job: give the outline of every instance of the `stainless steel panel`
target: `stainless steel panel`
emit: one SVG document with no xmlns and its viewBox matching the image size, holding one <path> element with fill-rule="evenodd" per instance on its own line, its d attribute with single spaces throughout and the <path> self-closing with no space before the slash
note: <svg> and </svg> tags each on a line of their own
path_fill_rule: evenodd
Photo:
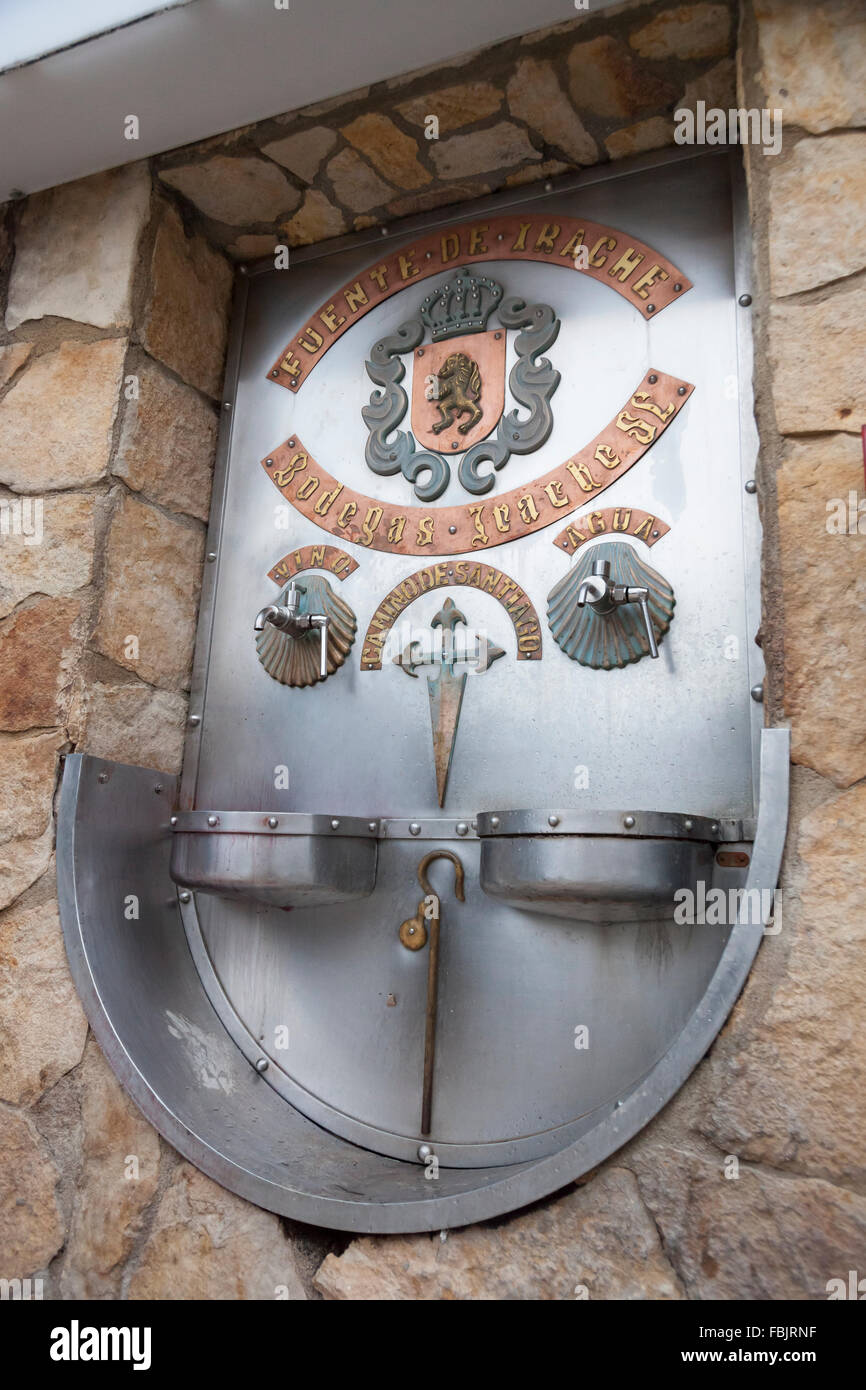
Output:
<svg viewBox="0 0 866 1390">
<path fill-rule="evenodd" d="M 510 460 L 489 497 L 539 476 L 592 436 L 612 417 L 651 364 L 695 383 L 695 394 L 643 463 L 609 489 L 604 504 L 641 506 L 673 526 L 652 556 L 677 593 L 676 615 L 659 661 L 609 672 L 578 667 L 546 635 L 542 662 L 516 662 L 512 629 L 500 605 L 488 594 L 465 589 L 456 595 L 470 623 L 506 649 L 506 657 L 466 687 L 445 809 L 454 816 L 451 846 L 471 867 L 467 909 L 445 907 L 442 996 L 461 1023 L 452 1043 L 443 1029 L 434 1139 L 460 1162 L 477 1161 L 488 1146 L 551 1148 L 603 1099 L 604 1087 L 623 1090 L 668 1046 L 713 972 L 724 942 L 693 935 L 666 953 L 672 974 L 657 976 L 658 996 L 649 1001 L 640 941 L 596 941 L 514 910 L 478 894 L 472 827 L 482 806 L 557 807 L 565 821 L 630 806 L 639 817 L 677 803 L 737 838 L 753 815 L 751 739 L 757 713 L 751 696 L 738 399 L 725 385 L 738 371 L 730 164 L 726 157 L 659 163 L 627 179 L 596 180 L 520 203 L 524 210 L 593 218 L 634 232 L 682 267 L 696 287 L 648 323 L 605 286 L 547 265 L 491 261 L 483 266 L 511 292 L 554 305 L 563 325 L 549 356 L 562 373 L 550 439 L 536 454 Z M 371 388 L 362 366 L 371 344 L 412 316 L 430 287 L 425 281 L 378 306 L 339 340 L 297 397 L 272 383 L 266 372 L 277 351 L 333 287 L 367 266 L 377 248 L 355 245 L 289 270 L 251 276 L 245 298 L 222 522 L 212 541 L 218 559 L 206 682 L 192 748 L 200 754 L 184 805 L 263 813 L 333 813 L 418 827 L 417 844 L 381 845 L 376 891 L 363 902 L 301 910 L 308 879 L 279 886 L 292 917 L 214 900 L 199 903 L 200 927 L 217 978 L 236 1012 L 266 1044 L 284 1026 L 293 1038 L 290 1058 L 274 1056 L 295 1104 L 386 1152 L 409 1153 L 417 1138 L 417 1052 L 422 1038 L 424 970 L 400 952 L 395 928 L 415 908 L 414 868 L 424 850 L 423 825 L 444 819 L 437 804 L 426 690 L 386 660 L 381 672 L 362 672 L 356 661 L 313 690 L 291 691 L 269 679 L 257 661 L 251 619 L 275 594 L 265 572 L 289 549 L 333 539 L 288 507 L 257 462 L 283 439 L 297 433 L 339 480 L 380 500 L 414 500 L 403 477 L 377 477 L 364 465 L 361 411 Z M 555 1059 L 573 1040 L 576 1012 L 588 1015 L 615 980 L 633 1024 L 595 1076 L 587 1065 L 580 1086 Z M 538 608 L 567 565 L 548 529 L 516 541 L 488 557 L 524 587 Z M 380 599 L 420 562 L 348 545 L 361 566 L 340 587 L 363 632 Z M 666 915 L 661 893 L 705 870 L 706 850 L 672 862 L 643 884 L 647 919 Z M 516 1048 L 512 1013 L 489 1002 L 490 978 L 506 999 L 519 980 L 532 1001 Z M 408 611 L 414 629 L 427 625 L 443 599 L 431 592 Z M 561 898 L 569 867 L 547 866 Z M 461 500 L 456 475 L 437 505 Z M 450 926 L 475 909 L 471 936 Z M 500 979 L 490 960 L 510 943 Z M 289 768 L 289 788 L 274 786 L 279 766 Z M 400 1002 L 379 1016 L 378 1002 L 394 993 Z M 622 915 L 609 901 L 589 918 Z M 396 957 L 402 993 L 388 984 Z"/>
<path fill-rule="evenodd" d="M 305 1114 L 384 1153 L 411 1159 L 418 1145 L 427 968 L 426 951 L 408 952 L 397 938 L 400 923 L 415 912 L 420 895 L 415 874 L 417 863 L 434 844 L 457 852 L 466 870 L 466 902 L 454 901 L 449 864 L 434 863 L 429 878 L 441 897 L 440 1000 L 433 1130 L 430 1140 L 442 1162 L 485 1165 L 553 1152 L 566 1141 L 565 1131 L 608 1099 L 634 1086 L 670 1044 L 701 997 L 724 949 L 724 932 L 634 920 L 606 927 L 565 922 L 493 901 L 479 883 L 479 842 L 388 840 L 381 842 L 375 895 L 363 902 L 286 914 L 198 897 L 198 922 L 221 989 L 271 1062 L 268 1075 Z M 587 1026 L 592 1044 L 586 1052 L 575 1049 L 575 1028 Z"/>
<path fill-rule="evenodd" d="M 375 309 L 338 340 L 296 397 L 265 377 L 276 354 L 336 285 L 370 264 L 385 237 L 294 256 L 291 270 L 240 277 L 229 365 L 176 840 L 189 881 L 241 892 L 237 902 L 206 894 L 180 904 L 190 957 L 171 946 L 170 966 L 184 982 L 190 1019 L 220 1019 L 232 1046 L 271 1097 L 238 1142 L 236 1104 L 220 1094 L 204 1118 L 168 1066 L 175 1044 L 148 1049 L 142 1020 L 161 1000 L 157 960 L 146 952 L 138 964 L 147 982 L 125 1018 L 121 975 L 129 963 L 102 942 L 111 920 L 93 869 L 108 800 L 79 769 L 64 796 L 64 922 L 73 955 L 86 940 L 93 957 L 91 1012 L 122 1032 L 155 1094 L 163 1131 L 223 1181 L 275 1209 L 353 1229 L 429 1229 L 490 1215 L 557 1187 L 621 1143 L 665 1101 L 705 1050 L 740 987 L 760 938 L 760 927 L 682 928 L 665 919 L 663 895 L 707 875 L 714 846 L 756 840 L 749 872 L 711 870 L 727 884 L 774 885 L 787 790 L 782 735 L 766 734 L 760 809 L 752 780 L 762 712 L 749 690 L 760 682 L 757 509 L 742 485 L 755 464 L 748 384 L 749 318 L 736 303 L 747 268 L 735 241 L 730 157 L 644 158 L 635 171 L 597 169 L 542 196 L 517 193 L 459 212 L 459 220 L 506 207 L 606 221 L 656 246 L 695 282 L 690 293 L 648 322 L 602 284 L 545 265 L 491 259 L 482 266 L 512 293 L 553 304 L 564 323 L 549 356 L 562 375 L 550 438 L 535 454 L 509 461 L 488 500 L 551 469 L 600 431 L 652 366 L 696 384 L 694 394 L 646 458 L 605 493 L 603 505 L 642 507 L 672 527 L 653 549 L 652 565 L 674 586 L 677 608 L 658 660 L 601 672 L 571 662 L 545 631 L 542 661 L 515 661 L 514 630 L 491 595 L 464 587 L 455 597 L 471 623 L 506 653 L 466 689 L 444 809 L 437 804 L 427 691 L 386 658 L 381 671 L 361 671 L 354 651 L 337 676 L 303 690 L 272 681 L 257 659 L 252 619 L 279 592 L 266 573 L 287 551 L 332 539 L 285 504 L 258 461 L 295 432 L 339 480 L 379 500 L 413 502 L 407 482 L 367 470 L 360 412 L 370 390 L 362 365 L 371 343 L 409 318 L 431 286 L 411 287 Z M 397 929 L 418 907 L 417 863 L 432 845 L 454 851 L 466 866 L 466 903 L 455 902 L 450 866 L 434 862 L 430 877 L 443 906 L 432 1145 L 446 1182 L 433 1193 L 417 1193 L 427 954 L 404 949 Z M 569 564 L 549 529 L 505 545 L 488 558 L 525 589 L 538 611 Z M 423 562 L 345 544 L 360 566 L 339 587 L 362 633 L 383 596 Z M 559 920 L 519 895 L 543 885 L 580 898 L 589 880 L 605 896 L 625 895 L 639 920 Z M 154 829 L 135 795 L 131 829 L 108 839 L 112 874 L 128 873 L 136 837 Z M 377 859 L 375 888 L 365 899 L 310 906 L 306 892 L 365 891 Z M 444 595 L 428 593 L 404 615 L 414 630 L 429 624 Z M 274 1177 L 271 1159 L 283 1131 L 293 1178 Z M 366 863 L 356 870 L 339 857 L 352 844 Z M 438 506 L 462 500 L 456 475 Z M 510 902 L 493 901 L 481 885 L 509 892 Z M 111 770 L 110 785 L 145 774 Z M 168 840 L 158 847 L 165 882 Z M 232 1154 L 213 1165 L 211 1146 Z M 586 1027 L 590 1048 L 574 1046 Z"/>
<path fill-rule="evenodd" d="M 741 310 L 736 303 L 728 157 L 704 157 L 547 195 L 520 206 L 591 217 L 634 231 L 683 266 L 697 283 L 682 300 L 648 323 L 607 287 L 546 265 L 491 261 L 484 266 L 510 288 L 555 304 L 564 322 L 550 356 L 564 380 L 553 400 L 555 424 L 544 448 L 503 468 L 491 498 L 565 459 L 614 415 L 651 362 L 696 384 L 695 395 L 646 459 L 605 493 L 605 504 L 628 503 L 662 515 L 674 528 L 653 550 L 653 563 L 675 587 L 678 608 L 659 660 L 610 673 L 577 668 L 546 634 L 543 663 L 514 661 L 513 634 L 500 605 L 490 595 L 462 590 L 469 619 L 505 648 L 508 656 L 467 687 L 446 808 L 462 819 L 485 806 L 513 804 L 516 767 L 527 806 L 653 807 L 681 803 L 704 815 L 752 814 L 751 754 L 754 627 L 747 617 L 740 467 L 740 406 L 735 389 Z M 328 539 L 326 533 L 293 513 L 289 530 L 277 528 L 288 508 L 257 462 L 276 444 L 297 431 L 322 464 L 372 497 L 410 500 L 411 490 L 402 478 L 378 478 L 364 466 L 361 408 L 370 392 L 362 361 L 376 337 L 397 327 L 419 304 L 426 287 L 409 288 L 374 310 L 339 340 L 296 398 L 264 375 L 276 351 L 335 285 L 370 263 L 375 251 L 367 245 L 251 279 L 244 321 L 243 352 L 232 412 L 231 460 L 218 551 L 218 581 L 201 738 L 202 756 L 194 804 L 313 811 L 340 807 L 345 814 L 416 817 L 437 812 L 425 691 L 388 663 L 381 672 L 362 672 L 354 661 L 320 688 L 288 692 L 261 671 L 251 630 L 252 616 L 276 591 L 265 572 L 287 549 Z M 567 564 L 544 531 L 503 547 L 491 558 L 528 590 L 538 609 Z M 364 631 L 378 600 L 418 564 L 356 546 L 361 568 L 340 587 Z M 442 601 L 434 592 L 412 607 L 412 623 L 424 627 Z M 276 763 L 290 767 L 289 789 L 274 789 Z M 464 495 L 454 477 L 438 505 L 450 505 Z M 589 788 L 575 789 L 577 766 L 589 768 Z"/>
</svg>

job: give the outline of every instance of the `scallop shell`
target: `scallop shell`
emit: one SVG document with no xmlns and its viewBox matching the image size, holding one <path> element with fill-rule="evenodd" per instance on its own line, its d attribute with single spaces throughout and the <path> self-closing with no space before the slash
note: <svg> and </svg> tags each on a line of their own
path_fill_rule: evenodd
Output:
<svg viewBox="0 0 866 1390">
<path fill-rule="evenodd" d="M 325 678 L 319 676 L 320 630 L 313 630 L 295 638 L 267 623 L 264 630 L 256 636 L 258 657 L 268 674 L 281 683 L 295 688 L 313 685 Z M 355 614 L 324 578 L 313 576 L 304 578 L 299 585 L 304 590 L 300 605 L 300 613 L 326 614 L 330 620 L 328 635 L 328 676 L 332 675 L 345 661 L 354 642 L 357 624 Z M 289 586 L 285 586 L 277 600 L 278 605 L 285 605 Z"/>
<path fill-rule="evenodd" d="M 576 563 L 548 594 L 548 623 L 555 641 L 570 658 L 592 668 L 608 670 L 635 662 L 648 655 L 649 650 L 640 605 L 624 604 L 608 616 L 600 616 L 587 604 L 581 609 L 576 602 L 581 582 L 592 574 L 594 564 L 598 559 L 610 560 L 610 583 L 646 587 L 649 591 L 649 610 L 658 643 L 669 629 L 676 600 L 671 586 L 662 576 L 647 565 L 634 547 L 626 542 L 609 542 L 596 545 L 583 552 Z"/>
</svg>

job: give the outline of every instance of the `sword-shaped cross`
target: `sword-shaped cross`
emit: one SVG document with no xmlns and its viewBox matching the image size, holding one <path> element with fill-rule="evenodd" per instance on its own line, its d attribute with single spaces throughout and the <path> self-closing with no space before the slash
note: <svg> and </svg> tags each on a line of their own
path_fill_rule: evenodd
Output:
<svg viewBox="0 0 866 1390">
<path fill-rule="evenodd" d="M 461 652 L 454 641 L 458 625 L 466 626 L 466 618 L 447 597 L 442 608 L 431 619 L 431 628 L 442 628 L 442 648 L 438 674 L 428 676 L 428 692 L 430 705 L 434 758 L 439 806 L 443 807 L 468 672 L 455 672 L 456 664 L 474 663 L 474 672 L 485 673 L 495 660 L 504 655 L 504 651 L 485 637 L 477 637 L 474 652 L 470 652 L 465 644 Z M 392 660 L 408 675 L 417 679 L 417 668 L 430 664 L 429 657 L 424 656 L 420 640 L 415 638 Z"/>
</svg>

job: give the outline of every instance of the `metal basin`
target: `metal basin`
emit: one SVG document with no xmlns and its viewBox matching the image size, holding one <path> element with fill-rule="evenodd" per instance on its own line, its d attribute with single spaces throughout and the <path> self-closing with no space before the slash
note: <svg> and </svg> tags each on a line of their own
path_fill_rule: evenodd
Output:
<svg viewBox="0 0 866 1390">
<path fill-rule="evenodd" d="M 699 881 L 711 882 L 716 845 L 722 837 L 734 839 L 741 823 L 714 821 L 704 817 L 668 813 L 507 811 L 481 813 L 476 820 L 481 843 L 480 878 L 483 891 L 501 902 L 561 918 L 591 922 L 607 922 L 671 918 L 676 905 L 675 894 L 683 888 L 694 892 Z"/>
<path fill-rule="evenodd" d="M 251 900 L 282 908 L 319 906 L 368 897 L 373 891 L 376 879 L 378 823 L 355 818 L 293 813 L 223 812 L 196 811 L 179 814 L 174 829 L 170 869 L 173 880 L 181 886 L 223 897 Z"/>
</svg>

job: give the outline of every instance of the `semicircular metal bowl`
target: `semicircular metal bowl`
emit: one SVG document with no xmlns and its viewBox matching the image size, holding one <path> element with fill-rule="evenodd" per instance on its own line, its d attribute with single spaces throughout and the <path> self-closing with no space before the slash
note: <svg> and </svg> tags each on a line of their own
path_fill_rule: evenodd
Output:
<svg viewBox="0 0 866 1390">
<path fill-rule="evenodd" d="M 73 754 L 66 759 L 58 817 L 58 886 L 63 930 L 72 974 L 96 1037 L 115 1072 L 145 1116 L 181 1154 L 222 1185 L 262 1207 L 307 1222 L 346 1231 L 391 1233 L 441 1230 L 495 1217 L 551 1194 L 600 1163 L 631 1138 L 662 1108 L 705 1054 L 739 995 L 764 931 L 745 911 L 734 924 L 702 998 L 668 1049 L 632 1088 L 600 1109 L 593 1128 L 548 1157 L 487 1168 L 440 1167 L 437 1182 L 426 1181 L 424 1165 L 383 1155 L 338 1137 L 285 1101 L 258 1066 L 254 1038 L 244 1051 L 222 1021 L 190 950 L 168 873 L 174 777 Z M 786 730 L 763 731 L 759 813 L 745 889 L 771 894 L 777 883 L 787 820 L 789 736 Z M 129 893 L 140 894 L 140 921 L 118 925 L 118 906 Z"/>
<path fill-rule="evenodd" d="M 716 843 L 725 838 L 739 841 L 744 838 L 742 826 L 725 826 L 721 820 L 675 813 L 505 811 L 481 813 L 476 820 L 480 845 L 480 886 L 491 898 L 558 918 L 599 923 L 671 917 L 680 890 L 695 891 L 699 881 L 711 882 Z"/>
<path fill-rule="evenodd" d="M 281 908 L 320 906 L 368 897 L 374 890 L 376 877 L 378 824 L 353 817 L 283 813 L 194 811 L 179 813 L 175 818 L 170 865 L 171 878 L 181 886 L 223 897 L 246 899 Z"/>
</svg>

